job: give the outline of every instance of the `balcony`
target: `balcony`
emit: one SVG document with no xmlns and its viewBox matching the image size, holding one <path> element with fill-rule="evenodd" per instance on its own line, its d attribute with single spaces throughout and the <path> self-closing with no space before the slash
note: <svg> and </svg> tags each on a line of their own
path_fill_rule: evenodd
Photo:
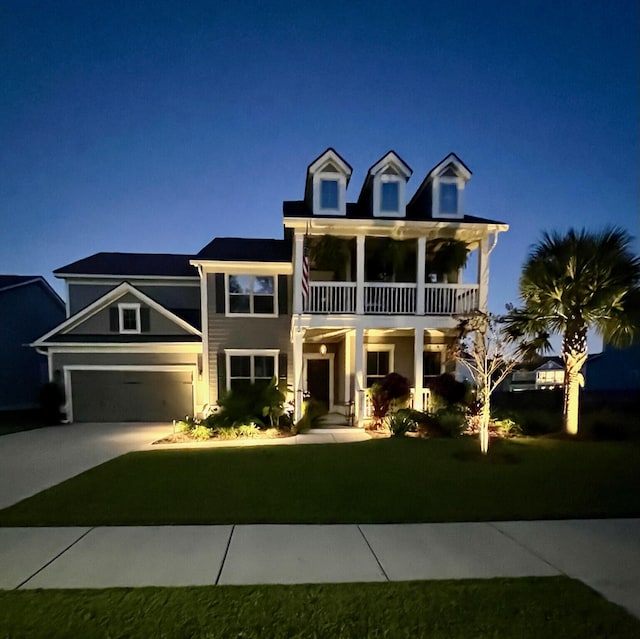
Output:
<svg viewBox="0 0 640 639">
<path fill-rule="evenodd" d="M 479 284 L 425 284 L 424 289 L 424 307 L 418 308 L 417 284 L 411 283 L 365 282 L 363 293 L 363 314 L 372 315 L 449 315 L 469 313 L 479 308 Z M 304 301 L 303 312 L 314 314 L 357 314 L 357 288 L 355 282 L 327 282 L 311 281 L 309 285 L 309 297 Z"/>
</svg>

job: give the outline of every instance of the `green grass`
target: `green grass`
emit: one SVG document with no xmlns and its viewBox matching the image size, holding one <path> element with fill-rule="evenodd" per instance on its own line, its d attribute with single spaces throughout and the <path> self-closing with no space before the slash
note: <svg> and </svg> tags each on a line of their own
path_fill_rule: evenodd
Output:
<svg viewBox="0 0 640 639">
<path fill-rule="evenodd" d="M 288 639 L 303 638 L 352 639 L 401 638 L 457 639 L 561 637 L 565 639 L 583 639 L 587 637 L 626 639 L 640 636 L 640 622 L 581 583 L 564 577 L 545 578 L 283 586 L 215 586 L 211 587 L 20 591 L 0 592 L 0 638 L 125 638 L 198 638 Z"/>
<path fill-rule="evenodd" d="M 477 454 L 476 440 L 428 440 L 391 438 L 353 444 L 258 447 L 254 448 L 166 450 L 128 454 L 90 470 L 0 512 L 1 526 L 291 523 L 359 523 L 420 522 L 640 516 L 640 446 L 629 443 L 608 442 L 594 443 L 526 439 L 494 442 L 486 459 Z"/>
</svg>

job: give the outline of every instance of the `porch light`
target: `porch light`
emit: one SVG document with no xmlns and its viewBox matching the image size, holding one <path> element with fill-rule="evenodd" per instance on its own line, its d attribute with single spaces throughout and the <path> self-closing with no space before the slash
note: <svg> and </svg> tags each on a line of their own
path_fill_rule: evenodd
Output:
<svg viewBox="0 0 640 639">
<path fill-rule="evenodd" d="M 327 347 L 325 344 L 321 344 L 320 347 L 319 351 L 322 356 L 326 355 L 327 353 Z"/>
</svg>

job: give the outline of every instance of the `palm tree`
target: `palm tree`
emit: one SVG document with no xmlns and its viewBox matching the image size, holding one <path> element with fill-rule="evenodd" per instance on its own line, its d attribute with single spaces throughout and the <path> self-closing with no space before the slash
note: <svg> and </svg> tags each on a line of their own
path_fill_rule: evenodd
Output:
<svg viewBox="0 0 640 639">
<path fill-rule="evenodd" d="M 607 228 L 601 232 L 576 231 L 572 229 L 564 236 L 556 232 L 544 233 L 540 242 L 533 247 L 524 265 L 519 284 L 519 292 L 523 306 L 511 310 L 506 322 L 506 330 L 511 339 L 531 338 L 528 352 L 550 350 L 549 334 L 560 334 L 562 338 L 562 357 L 565 368 L 563 423 L 566 432 L 575 436 L 578 431 L 579 388 L 583 382 L 581 370 L 587 359 L 587 329 L 594 329 L 607 342 L 617 346 L 627 345 L 640 330 L 638 315 L 640 296 L 640 260 L 631 249 L 632 237 L 621 228 Z"/>
</svg>

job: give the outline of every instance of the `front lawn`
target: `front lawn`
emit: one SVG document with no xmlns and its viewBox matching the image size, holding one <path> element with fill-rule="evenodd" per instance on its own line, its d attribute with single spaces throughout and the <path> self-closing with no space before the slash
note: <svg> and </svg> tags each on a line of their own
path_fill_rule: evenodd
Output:
<svg viewBox="0 0 640 639">
<path fill-rule="evenodd" d="M 317 585 L 273 586 L 221 586 L 190 588 L 155 588 L 88 590 L 53 590 L 0 592 L 0 637 L 22 637 L 50 639 L 74 637 L 176 638 L 283 638 L 372 639 L 390 637 L 396 639 L 426 637 L 433 639 L 520 638 L 561 637 L 565 639 L 583 639 L 589 637 L 625 639 L 640 636 L 640 622 L 581 583 L 564 577 L 541 578 Z"/>
<path fill-rule="evenodd" d="M 250 448 L 169 450 L 131 453 L 106 463 L 1 511 L 0 525 L 11 526 L 296 523 L 367 523 L 467 521 L 640 516 L 640 445 L 609 442 L 592 443 L 526 439 L 493 442 L 487 459 L 476 455 L 477 441 L 469 439 L 445 440 L 396 439 L 392 438 L 351 444 L 276 446 Z"/>
</svg>

